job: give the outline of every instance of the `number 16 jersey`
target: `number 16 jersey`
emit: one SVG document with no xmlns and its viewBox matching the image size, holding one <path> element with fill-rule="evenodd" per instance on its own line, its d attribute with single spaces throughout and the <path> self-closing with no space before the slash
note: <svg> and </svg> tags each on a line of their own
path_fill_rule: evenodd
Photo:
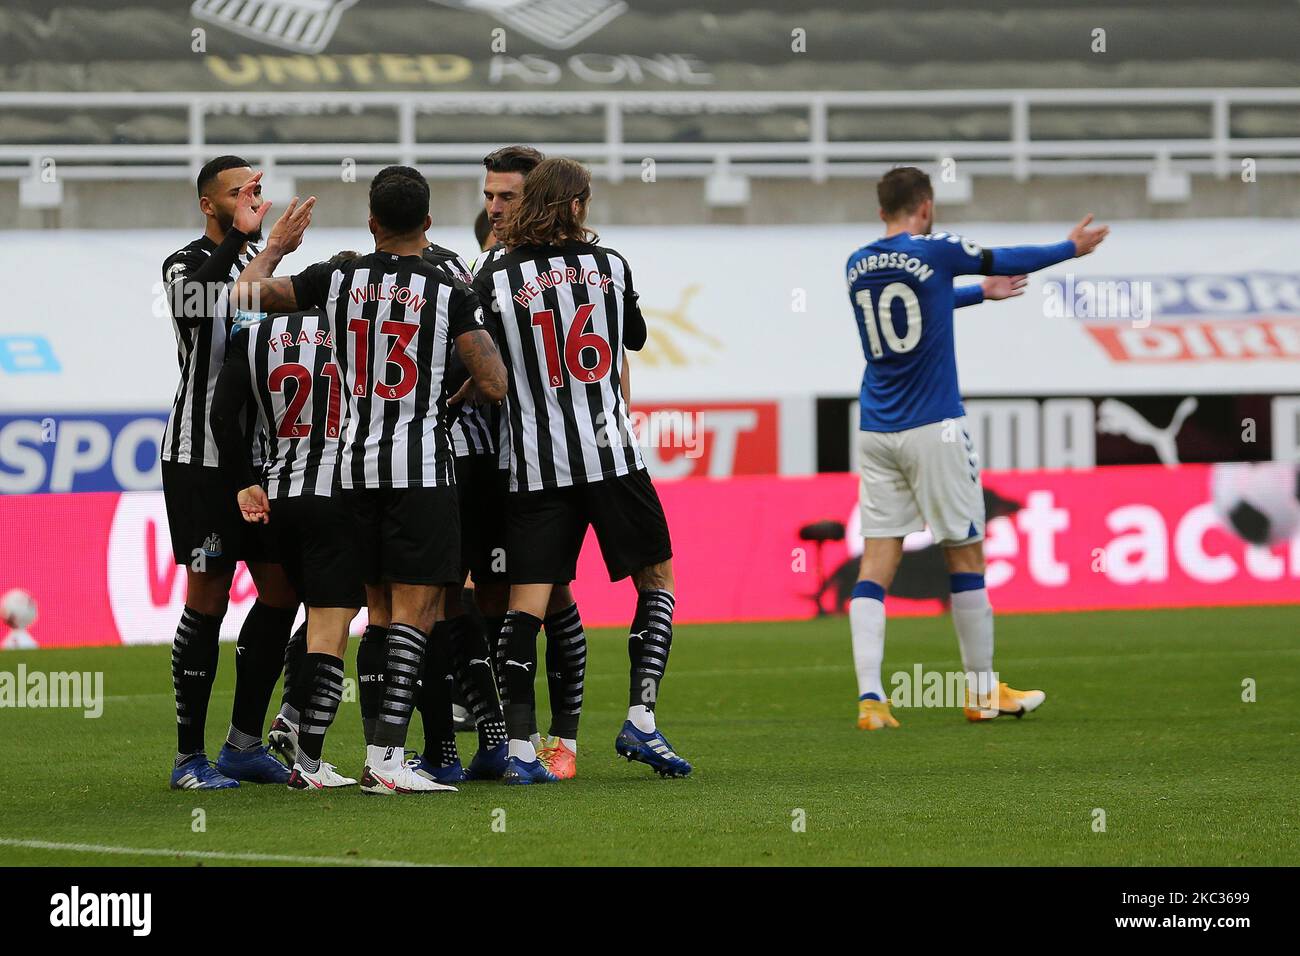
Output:
<svg viewBox="0 0 1300 956">
<path fill-rule="evenodd" d="M 510 380 L 506 417 L 509 440 L 509 486 L 512 491 L 530 491 L 579 485 L 638 471 L 645 467 L 621 392 L 622 352 L 643 348 L 647 333 L 626 259 L 611 249 L 576 240 L 561 246 L 497 248 L 486 255 L 474 281 L 506 362 Z"/>
</svg>

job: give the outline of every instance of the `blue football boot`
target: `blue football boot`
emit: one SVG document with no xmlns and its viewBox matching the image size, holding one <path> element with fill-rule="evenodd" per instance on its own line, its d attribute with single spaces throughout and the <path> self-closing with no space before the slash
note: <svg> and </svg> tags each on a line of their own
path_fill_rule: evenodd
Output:
<svg viewBox="0 0 1300 956">
<path fill-rule="evenodd" d="M 524 785 L 554 783 L 559 782 L 559 778 L 549 772 L 540 760 L 526 762 L 516 757 L 509 757 L 501 777 L 503 783 L 509 785 Z"/>
<path fill-rule="evenodd" d="M 459 759 L 455 760 L 452 764 L 440 767 L 435 765 L 421 754 L 406 760 L 406 765 L 419 775 L 437 783 L 451 785 L 463 782 L 468 778 Z"/>
<path fill-rule="evenodd" d="M 216 765 L 218 771 L 231 779 L 250 783 L 287 785 L 290 775 L 290 769 L 274 757 L 265 745 L 246 751 L 237 750 L 227 744 L 222 747 Z"/>
<path fill-rule="evenodd" d="M 504 775 L 508 761 L 508 744 L 503 743 L 495 747 L 486 749 L 480 748 L 475 754 L 466 772 L 466 780 L 492 780 L 499 779 Z"/>
<path fill-rule="evenodd" d="M 692 772 L 692 765 L 674 752 L 668 741 L 658 730 L 648 733 L 641 732 L 630 721 L 626 721 L 615 743 L 617 753 L 630 761 L 638 761 L 646 764 L 663 777 L 685 777 Z"/>
<path fill-rule="evenodd" d="M 170 787 L 175 790 L 188 789 L 224 789 L 237 788 L 239 783 L 218 771 L 207 758 L 206 754 L 200 752 L 173 769 L 170 780 Z"/>
</svg>

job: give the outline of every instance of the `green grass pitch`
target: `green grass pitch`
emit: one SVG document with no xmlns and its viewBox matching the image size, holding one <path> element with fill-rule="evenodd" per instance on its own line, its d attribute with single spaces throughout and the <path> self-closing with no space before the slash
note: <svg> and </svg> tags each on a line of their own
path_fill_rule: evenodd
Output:
<svg viewBox="0 0 1300 956">
<path fill-rule="evenodd" d="M 19 652 L 0 656 L 0 670 L 103 670 L 106 699 L 102 718 L 86 720 L 78 710 L 0 710 L 0 865 L 220 865 L 325 858 L 332 862 L 382 861 L 456 865 L 533 864 L 1256 865 L 1298 862 L 1297 755 L 1300 742 L 1300 608 L 1273 607 L 998 617 L 998 668 L 1013 686 L 1043 688 L 1048 702 L 1030 717 L 972 725 L 951 709 L 900 709 L 901 730 L 864 733 L 855 729 L 855 693 L 846 620 L 679 627 L 659 706 L 661 727 L 697 771 L 687 780 L 661 780 L 612 751 L 626 702 L 626 643 L 615 630 L 592 631 L 577 780 L 553 786 L 512 788 L 493 783 L 468 784 L 456 794 L 391 799 L 346 792 L 326 796 L 251 785 L 228 793 L 172 792 L 165 786 L 174 742 L 168 647 Z M 957 646 L 947 617 L 892 620 L 884 670 L 958 669 Z M 360 719 L 356 703 L 345 703 L 326 745 L 326 757 L 357 776 L 361 766 Z M 209 752 L 214 755 L 230 709 L 234 648 L 225 645 L 209 721 Z M 1257 701 L 1242 702 L 1244 679 L 1256 681 Z M 1093 829 L 1097 808 L 1105 811 L 1105 833 Z M 468 758 L 474 736 L 461 734 L 462 755 Z"/>
</svg>

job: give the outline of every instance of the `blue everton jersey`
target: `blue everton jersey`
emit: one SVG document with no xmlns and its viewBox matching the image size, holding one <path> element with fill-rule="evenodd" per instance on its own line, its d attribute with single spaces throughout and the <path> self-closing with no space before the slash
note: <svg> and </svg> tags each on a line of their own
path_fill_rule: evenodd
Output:
<svg viewBox="0 0 1300 956">
<path fill-rule="evenodd" d="M 855 252 L 847 262 L 847 282 L 866 361 L 860 396 L 860 429 L 869 431 L 896 432 L 964 415 L 958 384 L 953 327 L 954 296 L 953 277 L 990 271 L 990 254 L 962 237 L 943 233 L 915 236 L 903 233 L 875 241 Z"/>
</svg>

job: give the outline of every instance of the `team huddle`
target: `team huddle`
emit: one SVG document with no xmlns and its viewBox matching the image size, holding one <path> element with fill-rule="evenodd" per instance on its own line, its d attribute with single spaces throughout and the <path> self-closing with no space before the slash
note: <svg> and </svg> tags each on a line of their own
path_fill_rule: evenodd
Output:
<svg viewBox="0 0 1300 956">
<path fill-rule="evenodd" d="M 182 375 L 163 445 L 163 483 L 175 560 L 186 567 L 188 596 L 171 655 L 179 740 L 170 784 L 175 788 L 229 788 L 247 782 L 316 789 L 358 784 L 322 758 L 323 742 L 342 701 L 349 625 L 362 606 L 368 611 L 355 662 L 366 752 L 359 787 L 370 794 L 405 794 L 453 790 L 465 780 L 498 779 L 511 784 L 549 783 L 575 776 L 587 644 L 570 586 L 588 527 L 594 529 L 611 581 L 631 577 L 638 595 L 629 633 L 629 711 L 615 744 L 617 753 L 670 777 L 692 772 L 656 727 L 655 708 L 671 645 L 675 592 L 669 529 L 629 421 L 625 350 L 640 350 L 648 335 L 627 261 L 585 227 L 591 180 L 582 165 L 509 146 L 485 158 L 486 237 L 476 267 L 429 241 L 429 187 L 412 167 L 385 167 L 369 185 L 370 253 L 345 251 L 288 277 L 274 273 L 309 228 L 315 198 L 291 202 L 259 246 L 270 203 L 261 199 L 260 175 L 235 156 L 205 165 L 196 183 L 208 230 L 163 263 Z M 204 730 L 231 579 L 236 561 L 245 560 L 259 594 L 240 631 L 231 727 L 214 766 L 205 755 Z M 536 718 L 537 637 L 544 627 L 551 724 L 543 739 Z M 458 699 L 477 730 L 478 748 L 466 766 L 459 759 L 453 713 Z M 407 754 L 408 729 L 416 709 L 424 727 L 424 750 Z M 284 699 L 263 741 L 267 710 L 282 671 Z M 306 609 L 305 626 L 289 635 L 300 604 Z"/>
</svg>

